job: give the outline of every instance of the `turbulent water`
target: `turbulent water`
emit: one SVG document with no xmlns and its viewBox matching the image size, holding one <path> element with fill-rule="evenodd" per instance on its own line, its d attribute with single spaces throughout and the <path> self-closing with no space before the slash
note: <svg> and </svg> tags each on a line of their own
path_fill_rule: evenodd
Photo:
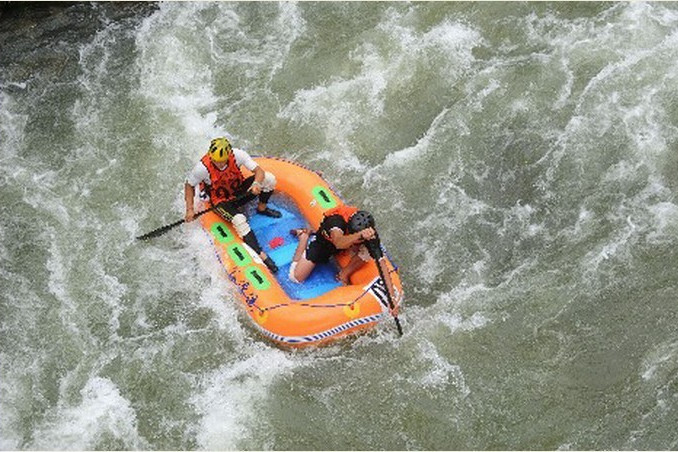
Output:
<svg viewBox="0 0 678 452">
<path fill-rule="evenodd" d="M 678 3 L 200 3 L 62 5 L 51 11 L 11 10 L 0 17 L 0 449 L 678 449 Z M 183 179 L 214 137 L 227 133 L 237 146 L 256 154 L 291 158 L 322 172 L 348 201 L 373 211 L 382 240 L 401 270 L 406 294 L 401 339 L 388 319 L 373 333 L 320 349 L 292 352 L 278 349 L 259 335 L 241 310 L 199 225 L 186 225 L 148 243 L 133 237 L 183 217 Z"/>
</svg>

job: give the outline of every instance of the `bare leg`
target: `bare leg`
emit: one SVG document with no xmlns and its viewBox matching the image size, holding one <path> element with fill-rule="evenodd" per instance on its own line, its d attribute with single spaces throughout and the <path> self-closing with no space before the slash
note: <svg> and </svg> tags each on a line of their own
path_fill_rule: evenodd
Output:
<svg viewBox="0 0 678 452">
<path fill-rule="evenodd" d="M 297 235 L 299 242 L 294 254 L 293 259 L 294 262 L 298 262 L 302 256 L 306 248 L 310 235 L 304 228 L 303 232 L 298 232 Z"/>
<path fill-rule="evenodd" d="M 365 264 L 365 262 L 358 254 L 354 254 L 347 265 L 347 266 L 341 269 L 337 275 L 338 280 L 347 285 L 350 284 L 350 276 Z"/>
<path fill-rule="evenodd" d="M 309 231 L 306 229 L 302 229 L 297 231 L 297 236 L 299 239 L 299 243 L 295 251 L 290 275 L 292 280 L 301 283 L 310 275 L 316 264 L 305 258 L 305 251 L 310 235 Z"/>
</svg>

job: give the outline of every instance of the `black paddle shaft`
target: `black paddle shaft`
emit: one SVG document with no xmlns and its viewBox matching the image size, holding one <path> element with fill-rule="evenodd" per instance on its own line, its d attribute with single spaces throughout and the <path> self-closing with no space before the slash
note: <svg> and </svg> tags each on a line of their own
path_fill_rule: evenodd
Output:
<svg viewBox="0 0 678 452">
<path fill-rule="evenodd" d="M 167 225 L 163 226 L 148 233 L 140 236 L 136 237 L 137 240 L 145 240 L 162 235 L 173 228 L 182 224 L 185 223 L 185 219 L 183 219 Z M 195 214 L 194 218 L 197 218 L 202 215 L 215 209 L 218 206 L 213 206 L 196 214 Z"/>
<path fill-rule="evenodd" d="M 237 205 L 248 198 L 251 194 L 248 190 L 230 201 L 222 202 L 207 209 L 197 213 L 194 216 L 194 220 L 204 214 L 214 210 L 219 207 L 224 207 L 228 205 Z M 185 223 L 185 218 L 168 225 L 163 226 L 144 235 L 136 237 L 137 240 L 145 240 L 162 235 L 173 228 L 182 224 Z M 226 213 L 225 209 L 223 213 Z"/>
<path fill-rule="evenodd" d="M 379 237 L 375 230 L 375 238 L 366 242 L 365 244 L 368 250 L 370 255 L 375 261 L 381 279 L 384 283 L 389 307 L 393 312 L 395 305 L 392 299 L 385 277 L 384 272 L 382 268 L 381 261 L 383 257 L 383 253 L 381 249 Z M 402 328 L 399 319 L 397 315 L 393 315 L 399 335 L 402 336 L 403 334 Z"/>
</svg>

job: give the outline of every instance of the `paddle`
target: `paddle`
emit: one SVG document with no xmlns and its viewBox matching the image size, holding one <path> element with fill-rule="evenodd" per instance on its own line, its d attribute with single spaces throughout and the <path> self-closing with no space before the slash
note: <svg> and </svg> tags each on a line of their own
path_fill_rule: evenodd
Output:
<svg viewBox="0 0 678 452">
<path fill-rule="evenodd" d="M 173 228 L 182 224 L 185 223 L 185 219 L 183 219 L 167 225 L 163 226 L 148 233 L 140 236 L 136 237 L 137 240 L 145 240 L 162 235 Z M 211 211 L 225 204 L 231 204 L 236 203 L 241 201 L 247 197 L 251 194 L 248 190 L 246 192 L 238 196 L 231 201 L 223 202 L 195 214 L 193 219 L 196 219 L 202 215 Z"/>
<path fill-rule="evenodd" d="M 375 238 L 365 243 L 370 255 L 375 261 L 380 277 L 384 282 L 388 302 L 391 312 L 393 312 L 395 305 L 393 301 L 389 290 L 389 286 L 386 281 L 385 276 L 385 270 L 381 267 L 384 266 L 383 255 L 381 249 L 379 237 L 375 229 Z M 401 324 L 397 315 L 393 314 L 394 319 L 398 330 L 399 336 L 403 335 Z"/>
<path fill-rule="evenodd" d="M 137 240 L 145 240 L 162 235 L 171 229 L 184 223 L 187 220 L 183 219 L 173 223 L 163 226 L 150 232 L 140 236 L 136 237 Z M 196 218 L 215 209 L 218 206 L 212 206 L 212 207 L 197 213 L 193 216 Z"/>
</svg>

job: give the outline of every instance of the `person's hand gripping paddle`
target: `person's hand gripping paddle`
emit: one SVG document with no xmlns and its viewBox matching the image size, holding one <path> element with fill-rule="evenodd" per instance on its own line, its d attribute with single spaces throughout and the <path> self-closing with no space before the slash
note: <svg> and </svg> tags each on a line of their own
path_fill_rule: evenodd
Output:
<svg viewBox="0 0 678 452">
<path fill-rule="evenodd" d="M 394 303 L 392 296 L 394 292 L 389 272 L 385 262 L 378 234 L 375 227 L 374 217 L 365 211 L 359 211 L 351 217 L 349 228 L 355 230 L 361 230 L 369 227 L 374 230 L 374 238 L 366 241 L 365 243 L 370 255 L 374 260 L 378 270 L 381 279 L 385 285 L 388 304 L 389 309 L 394 319 L 400 336 L 403 336 L 402 328 L 397 313 L 397 308 Z"/>
<path fill-rule="evenodd" d="M 145 240 L 162 235 L 175 227 L 181 225 L 187 221 L 183 219 L 167 225 L 166 225 L 147 233 L 140 236 L 136 237 L 137 240 Z M 249 195 L 249 193 L 245 193 L 237 197 L 231 201 L 224 203 L 220 203 L 202 211 L 198 212 L 194 215 L 193 220 L 197 219 L 199 217 L 204 214 L 214 210 L 223 204 L 228 204 L 238 202 L 240 201 Z"/>
</svg>

